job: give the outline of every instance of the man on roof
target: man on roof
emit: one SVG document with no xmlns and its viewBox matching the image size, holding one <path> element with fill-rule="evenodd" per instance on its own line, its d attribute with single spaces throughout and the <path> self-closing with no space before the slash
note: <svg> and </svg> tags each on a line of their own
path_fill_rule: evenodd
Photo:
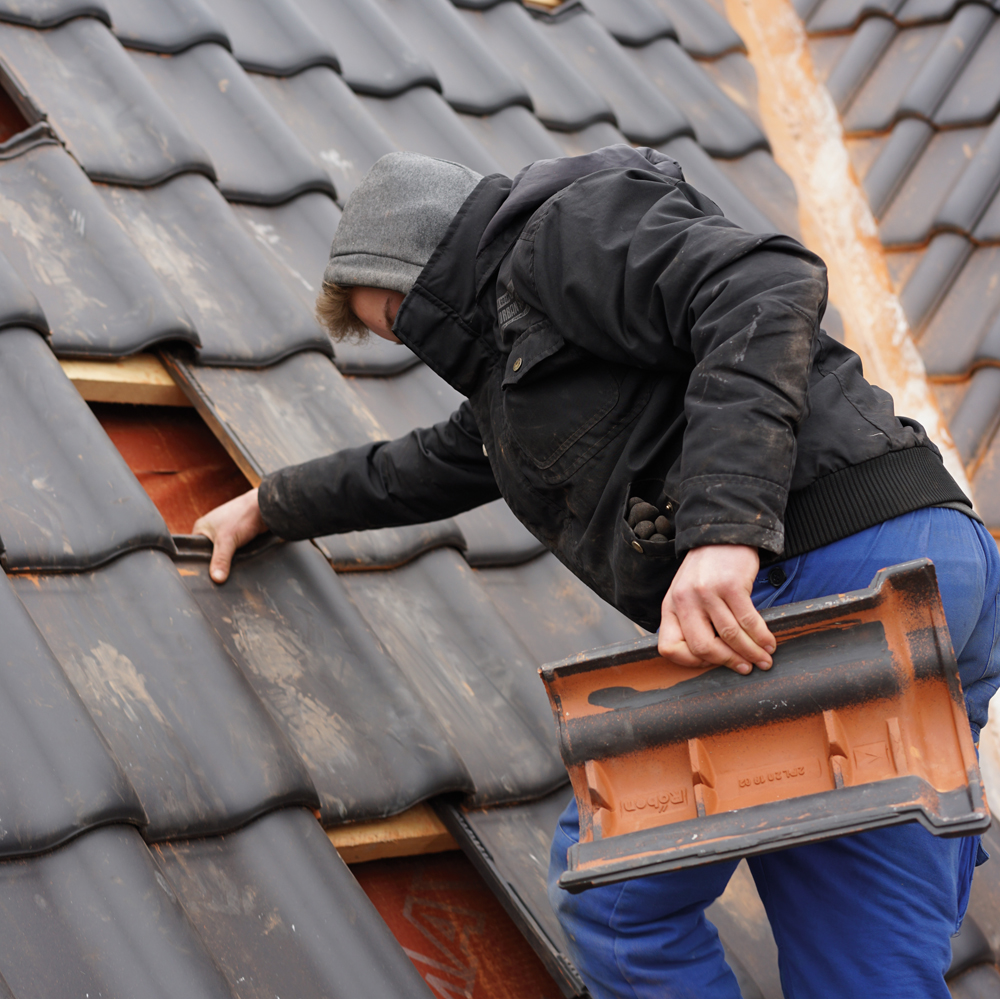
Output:
<svg viewBox="0 0 1000 999">
<path fill-rule="evenodd" d="M 406 345 L 466 398 L 449 420 L 393 441 L 362 445 L 268 475 L 258 488 L 206 515 L 194 528 L 214 540 L 211 578 L 224 582 L 234 550 L 268 528 L 287 540 L 441 519 L 502 497 L 525 526 L 579 578 L 637 624 L 659 632 L 659 653 L 683 667 L 725 666 L 744 674 L 769 667 L 776 642 L 758 611 L 772 605 L 865 587 L 879 568 L 926 555 L 934 560 L 976 740 L 1000 674 L 997 549 L 920 424 L 894 413 L 891 396 L 864 381 L 859 357 L 819 329 L 828 290 L 823 262 L 788 236 L 745 232 L 684 180 L 678 163 L 653 150 L 614 146 L 587 155 L 535 162 L 515 177 L 480 176 L 458 164 L 399 152 L 381 158 L 350 197 L 333 242 L 317 312 L 335 339 L 372 334 Z M 943 977 L 968 898 L 979 838 L 941 839 L 912 823 L 749 859 L 779 947 L 783 990 L 788 999 L 870 996 L 948 999 Z M 562 816 L 551 850 L 550 896 L 567 935 L 575 962 L 594 997 L 738 999 L 739 989 L 704 909 L 725 890 L 736 861 L 652 876 L 569 895 L 556 886 L 579 830 L 575 801 Z"/>
</svg>

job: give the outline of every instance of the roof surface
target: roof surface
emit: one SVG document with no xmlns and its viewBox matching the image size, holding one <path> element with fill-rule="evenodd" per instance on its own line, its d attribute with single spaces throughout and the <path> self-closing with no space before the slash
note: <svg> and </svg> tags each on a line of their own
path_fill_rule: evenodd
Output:
<svg viewBox="0 0 1000 999">
<path fill-rule="evenodd" d="M 241 554 L 225 587 L 208 581 L 206 546 L 187 536 L 196 504 L 242 480 L 193 438 L 180 486 L 164 484 L 159 435 L 191 421 L 117 415 L 87 406 L 57 359 L 115 359 L 155 349 L 249 482 L 277 468 L 447 418 L 460 397 L 401 345 L 330 345 L 311 312 L 342 203 L 378 156 L 401 147 L 512 175 L 532 159 L 579 153 L 620 141 L 654 145 L 679 159 L 688 178 L 745 228 L 799 234 L 794 187 L 770 154 L 744 44 L 712 0 L 596 0 L 536 11 L 504 0 L 0 0 L 0 496 L 0 529 L 7 573 L 0 590 L 0 996 L 422 996 L 433 995 L 321 829 L 393 815 L 429 798 L 568 996 L 582 991 L 543 891 L 548 837 L 569 791 L 537 667 L 578 651 L 635 637 L 637 629 L 543 552 L 502 502 L 437 523 L 282 544 L 265 539 Z M 993 333 L 1000 235 L 997 152 L 996 10 L 984 5 L 822 3 L 803 11 L 838 101 L 922 348 L 975 474 L 978 501 L 991 520 L 992 434 L 1000 413 L 1000 334 Z M 779 996 L 773 942 L 744 874 L 713 912 L 746 996 Z M 989 962 L 991 940 L 967 964 Z"/>
</svg>

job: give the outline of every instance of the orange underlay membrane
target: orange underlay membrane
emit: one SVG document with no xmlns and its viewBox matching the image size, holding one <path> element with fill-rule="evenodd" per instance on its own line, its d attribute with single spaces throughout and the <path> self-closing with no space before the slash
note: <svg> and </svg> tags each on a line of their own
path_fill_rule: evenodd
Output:
<svg viewBox="0 0 1000 999">
<path fill-rule="evenodd" d="M 569 890 L 781 848 L 913 820 L 937 835 L 961 835 L 985 830 L 990 820 L 932 562 L 924 559 L 880 571 L 868 589 L 770 609 L 764 615 L 778 642 L 772 669 L 742 676 L 723 668 L 692 670 L 670 664 L 656 654 L 656 637 L 607 648 L 541 670 L 559 728 L 561 748 L 579 805 L 581 834 L 561 883 Z"/>
<path fill-rule="evenodd" d="M 190 408 L 92 403 L 92 408 L 108 435 L 156 506 L 174 535 L 190 535 L 195 521 L 203 514 L 249 489 L 250 484 L 195 410 Z"/>
</svg>

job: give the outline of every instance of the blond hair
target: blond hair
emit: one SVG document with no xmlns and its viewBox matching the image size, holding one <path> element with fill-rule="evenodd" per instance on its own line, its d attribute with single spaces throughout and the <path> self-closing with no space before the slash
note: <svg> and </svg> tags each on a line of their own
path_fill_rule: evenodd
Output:
<svg viewBox="0 0 1000 999">
<path fill-rule="evenodd" d="M 329 333 L 332 339 L 337 342 L 346 341 L 361 342 L 369 338 L 369 331 L 352 310 L 350 304 L 350 294 L 354 288 L 341 286 L 325 280 L 316 301 L 315 315 L 318 321 Z"/>
</svg>

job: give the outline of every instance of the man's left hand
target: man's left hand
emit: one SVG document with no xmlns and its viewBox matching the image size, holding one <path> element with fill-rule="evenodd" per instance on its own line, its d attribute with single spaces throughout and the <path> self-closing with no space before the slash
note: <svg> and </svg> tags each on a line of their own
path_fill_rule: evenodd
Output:
<svg viewBox="0 0 1000 999">
<path fill-rule="evenodd" d="M 750 673 L 753 664 L 764 670 L 770 668 L 776 641 L 751 599 L 753 583 L 759 568 L 759 558 L 756 548 L 739 545 L 712 545 L 689 550 L 663 601 L 661 624 L 658 635 L 658 650 L 661 656 L 679 665 L 687 667 L 725 666 L 741 674 Z"/>
</svg>

